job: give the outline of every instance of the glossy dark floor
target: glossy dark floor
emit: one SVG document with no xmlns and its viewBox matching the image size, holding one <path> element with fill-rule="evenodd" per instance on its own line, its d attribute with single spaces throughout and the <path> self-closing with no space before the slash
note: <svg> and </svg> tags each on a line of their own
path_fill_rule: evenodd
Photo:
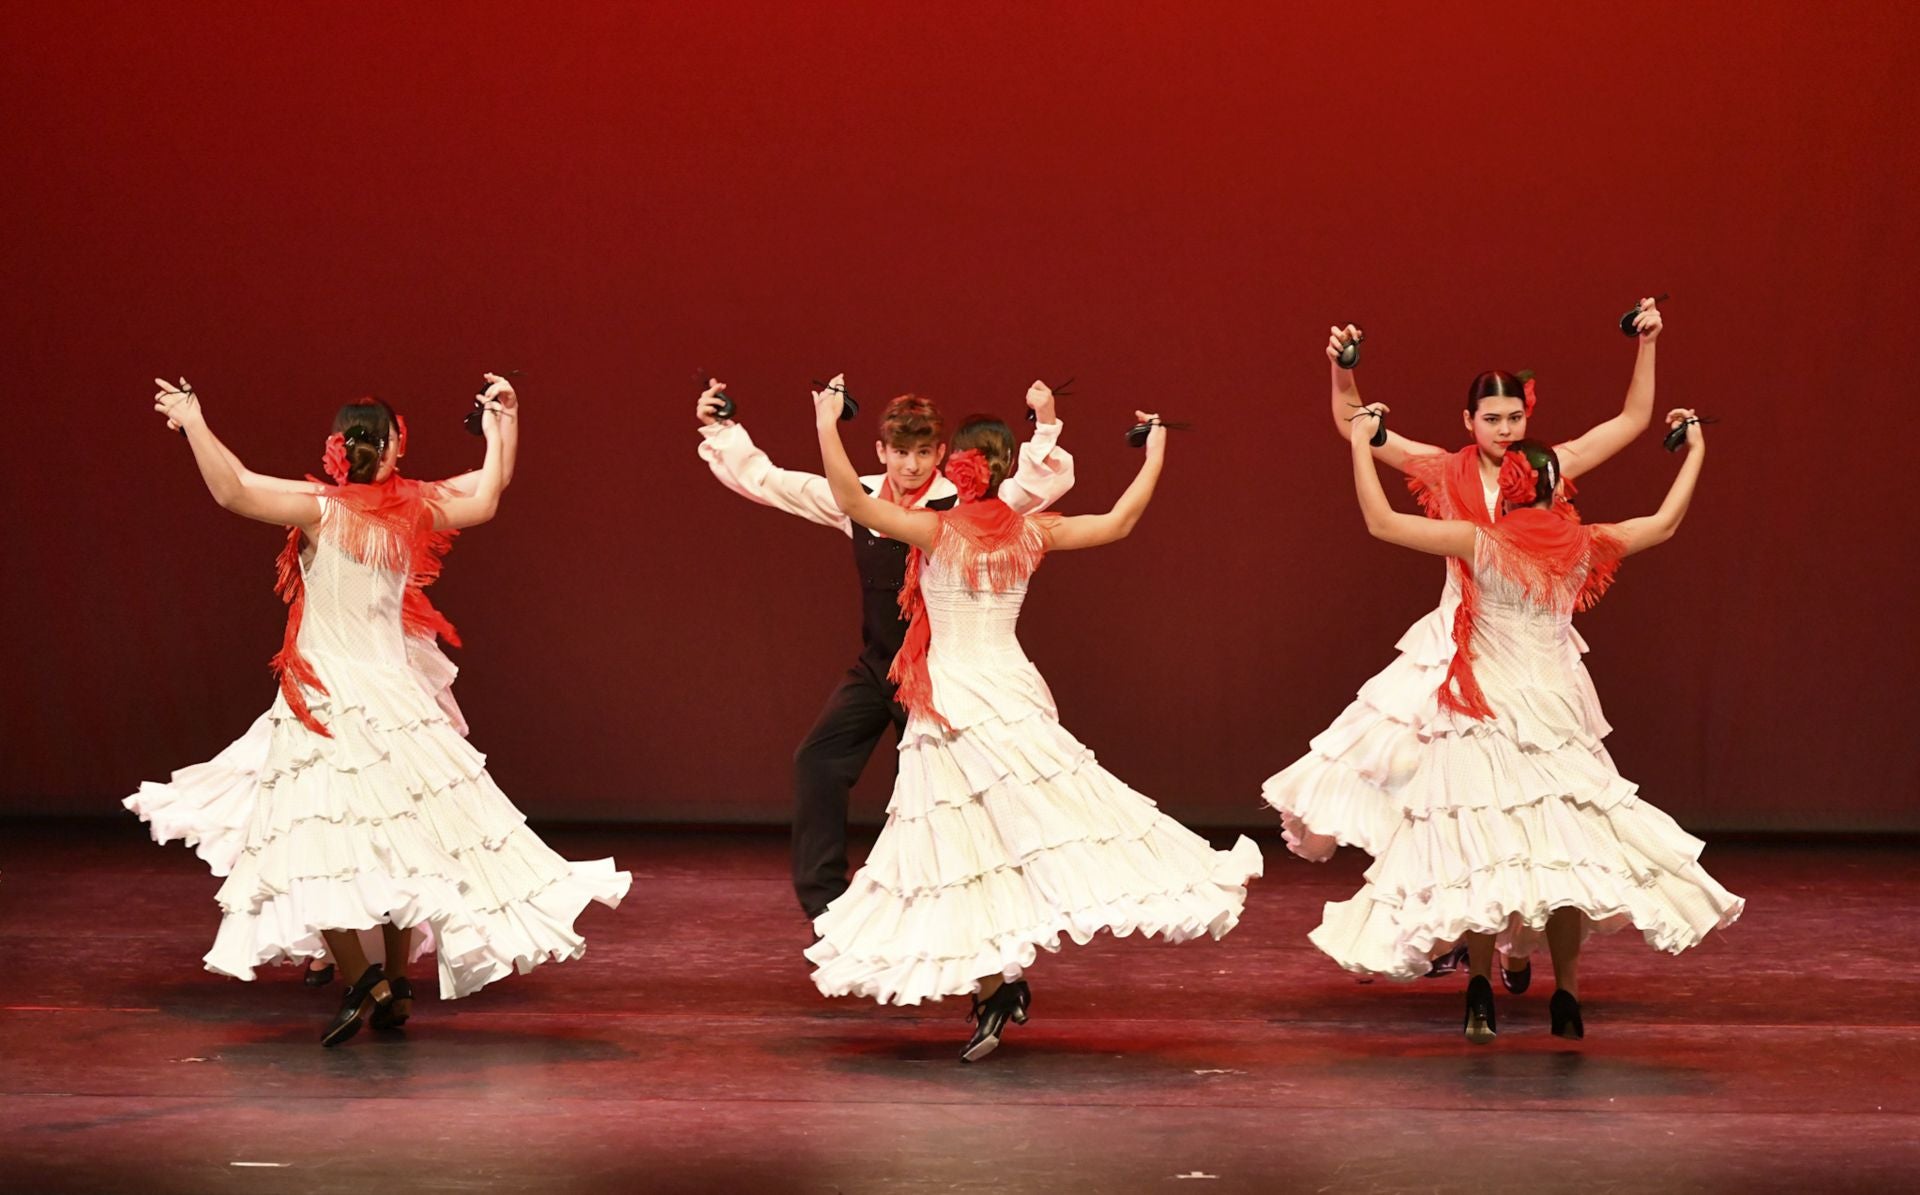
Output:
<svg viewBox="0 0 1920 1195">
<path fill-rule="evenodd" d="M 449 1004 L 424 997 L 403 1039 L 365 1033 L 335 1051 L 315 1044 L 341 988 L 307 989 L 290 969 L 244 985 L 199 969 L 214 923 L 213 882 L 189 851 L 152 846 L 132 820 L 86 824 L 0 823 L 0 1187 L 10 1192 L 1383 1191 L 1899 1190 L 1920 1185 L 1920 857 L 1912 843 L 1717 841 L 1706 863 L 1750 904 L 1743 923 L 1682 958 L 1659 957 L 1628 933 L 1592 943 L 1583 975 L 1588 1040 L 1574 1045 L 1548 1035 L 1546 959 L 1526 997 L 1499 996 L 1500 1040 L 1474 1048 L 1459 1037 L 1463 979 L 1359 986 L 1304 942 L 1321 904 L 1356 887 L 1360 858 L 1309 867 L 1274 843 L 1242 926 L 1225 941 L 1180 945 L 1105 940 L 1043 958 L 1033 971 L 1034 1020 L 981 1065 L 959 1065 L 964 1000 L 905 1010 L 817 997 L 799 953 L 809 937 L 786 886 L 783 838 L 758 834 L 554 830 L 548 840 L 575 858 L 613 853 L 636 877 L 626 905 L 585 915 L 589 954 Z"/>
</svg>

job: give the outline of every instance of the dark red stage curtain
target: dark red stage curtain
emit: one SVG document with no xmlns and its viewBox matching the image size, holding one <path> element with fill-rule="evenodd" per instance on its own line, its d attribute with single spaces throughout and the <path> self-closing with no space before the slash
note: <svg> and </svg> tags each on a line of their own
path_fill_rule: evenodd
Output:
<svg viewBox="0 0 1920 1195">
<path fill-rule="evenodd" d="M 526 4 L 260 6 L 61 3 L 7 7 L 5 113 L 4 677 L 0 809 L 105 813 L 140 780 L 212 755 L 268 704 L 282 612 L 269 590 L 279 532 L 219 512 L 146 402 L 155 372 L 193 379 L 218 430 L 252 467 L 292 475 L 316 468 L 334 403 L 373 390 L 411 416 L 415 475 L 451 473 L 479 458 L 458 423 L 479 370 L 520 366 L 528 414 L 522 472 L 498 521 L 463 538 L 437 596 L 468 638 L 458 693 L 503 785 L 536 817 L 781 820 L 792 748 L 857 646 L 856 595 L 843 539 L 727 495 L 695 458 L 694 371 L 725 376 L 751 430 L 782 464 L 814 469 L 806 381 L 839 369 L 871 400 L 908 389 L 1011 416 L 1034 376 L 1080 378 L 1063 411 L 1082 479 L 1069 510 L 1101 509 L 1135 467 L 1121 434 L 1136 406 L 1187 419 L 1154 509 L 1125 545 L 1050 562 L 1038 577 L 1023 633 L 1071 728 L 1132 784 L 1196 823 L 1260 822 L 1259 781 L 1300 754 L 1440 591 L 1441 563 L 1367 540 L 1325 411 L 1325 326 L 1352 318 L 1371 331 L 1362 384 L 1406 433 L 1453 446 L 1466 379 L 1487 366 L 1540 372 L 1539 434 L 1569 437 L 1617 409 L 1634 355 L 1613 321 L 1640 294 L 1671 290 L 1659 399 L 1723 415 L 1696 508 L 1675 544 L 1628 564 L 1613 595 L 1583 623 L 1622 770 L 1689 826 L 1891 830 L 1920 828 L 1909 372 L 1916 265 L 1912 5 L 1090 5 Z M 1590 519 L 1650 512 L 1676 467 L 1652 434 L 1581 487 Z M 885 802 L 884 757 L 861 792 L 866 817 Z"/>
</svg>

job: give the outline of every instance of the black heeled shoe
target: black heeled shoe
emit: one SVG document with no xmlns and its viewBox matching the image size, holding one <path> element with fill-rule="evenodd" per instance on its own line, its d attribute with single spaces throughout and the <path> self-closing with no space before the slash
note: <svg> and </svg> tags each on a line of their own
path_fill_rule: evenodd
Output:
<svg viewBox="0 0 1920 1195">
<path fill-rule="evenodd" d="M 331 1047 L 349 1039 L 358 1032 L 363 1015 L 371 1009 L 390 1003 L 392 996 L 391 989 L 384 1000 L 374 996 L 374 989 L 386 980 L 380 964 L 372 964 L 345 992 L 340 1009 L 322 1036 L 321 1043 L 323 1047 Z"/>
<path fill-rule="evenodd" d="M 1531 978 L 1531 966 L 1529 958 L 1520 969 L 1509 970 L 1502 961 L 1500 972 L 1503 987 L 1511 994 L 1522 994 L 1529 989 Z"/>
<path fill-rule="evenodd" d="M 1023 979 L 1003 985 L 1015 990 L 1015 1007 L 1009 1017 L 1014 1024 L 1025 1025 L 1028 1020 L 1028 1010 L 1031 1004 L 1031 996 L 1030 989 L 1026 981 Z"/>
<path fill-rule="evenodd" d="M 961 1054 L 961 1061 L 969 1063 L 976 1062 L 991 1053 L 998 1045 L 1008 1023 L 1018 1005 L 1018 999 L 1009 984 L 1004 984 L 984 1001 L 975 996 L 967 1019 L 975 1023 L 975 1031 Z"/>
<path fill-rule="evenodd" d="M 1430 960 L 1430 969 L 1424 978 L 1437 978 L 1449 975 L 1468 964 L 1469 954 L 1467 944 L 1463 941 L 1450 950 Z"/>
<path fill-rule="evenodd" d="M 390 1031 L 403 1029 L 410 1017 L 413 994 L 408 977 L 399 976 L 388 979 L 389 1001 L 375 1006 L 369 1019 L 372 1027 L 376 1030 Z"/>
<path fill-rule="evenodd" d="M 315 987 L 322 987 L 331 983 L 335 976 L 335 966 L 331 962 L 323 968 L 315 969 L 310 966 L 306 968 L 303 982 L 306 986 Z"/>
<path fill-rule="evenodd" d="M 1463 1031 L 1468 1041 L 1475 1044 L 1485 1044 L 1494 1040 L 1497 1034 L 1495 1014 L 1491 984 L 1486 977 L 1476 976 L 1471 979 L 1467 992 Z"/>
<path fill-rule="evenodd" d="M 1574 1040 L 1583 1040 L 1584 1028 L 1579 1000 L 1564 990 L 1556 990 L 1550 1001 L 1551 1032 L 1554 1036 Z"/>
</svg>

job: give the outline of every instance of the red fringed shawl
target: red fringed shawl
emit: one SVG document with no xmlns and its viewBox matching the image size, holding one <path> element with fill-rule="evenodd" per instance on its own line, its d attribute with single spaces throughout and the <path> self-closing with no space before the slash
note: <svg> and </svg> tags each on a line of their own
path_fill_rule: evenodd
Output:
<svg viewBox="0 0 1920 1195">
<path fill-rule="evenodd" d="M 1048 531 L 1062 516 L 1052 514 L 1021 516 L 997 498 L 964 503 L 941 513 L 931 553 L 945 565 L 961 570 L 970 588 L 1001 592 L 1028 579 L 1041 562 L 1049 545 Z M 897 686 L 897 700 L 911 713 L 925 714 L 951 730 L 944 716 L 932 705 L 932 684 L 928 665 L 931 631 L 920 587 L 923 553 L 917 546 L 910 555 L 898 602 L 902 617 L 910 620 L 909 629 L 887 675 Z"/>
<path fill-rule="evenodd" d="M 1452 454 L 1425 454 L 1409 458 L 1406 464 L 1407 486 L 1429 518 L 1467 520 L 1484 529 L 1504 528 L 1518 515 L 1534 515 L 1584 537 L 1578 546 L 1547 533 L 1541 520 L 1525 519 L 1511 534 L 1515 551 L 1499 552 L 1496 559 L 1526 560 L 1538 555 L 1541 562 L 1533 578 L 1543 582 L 1557 569 L 1563 581 L 1586 555 L 1591 555 L 1589 582 L 1605 574 L 1590 599 L 1583 588 L 1579 609 L 1586 610 L 1610 582 L 1620 556 L 1615 550 L 1607 560 L 1595 537 L 1579 524 L 1579 514 L 1568 499 L 1575 493 L 1572 481 L 1563 478 L 1550 512 L 1530 509 L 1513 512 L 1497 524 L 1486 504 L 1481 478 L 1479 448 L 1469 445 Z M 1462 593 L 1451 630 L 1456 650 L 1437 697 L 1442 707 L 1480 720 L 1493 715 L 1473 674 L 1472 635 L 1478 611 L 1478 591 L 1471 562 L 1454 557 L 1448 561 Z M 1536 588 L 1517 577 L 1532 595 Z M 1537 595 L 1546 600 L 1547 587 L 1543 585 Z"/>
<path fill-rule="evenodd" d="M 435 529 L 435 506 L 445 493 L 438 484 L 412 481 L 395 474 L 383 483 L 326 486 L 322 497 L 334 500 L 339 508 L 323 529 L 339 548 L 358 560 L 384 569 L 407 572 L 407 587 L 403 598 L 402 619 L 407 634 L 438 635 L 455 647 L 461 643 L 453 626 L 431 603 L 423 591 L 437 579 L 457 531 Z M 304 726 L 328 738 L 331 734 L 311 713 L 304 690 L 328 693 L 316 672 L 299 651 L 298 642 L 304 611 L 304 584 L 300 564 L 302 531 L 290 526 L 286 543 L 278 557 L 275 591 L 290 608 L 282 648 L 270 661 L 289 707 Z"/>
</svg>

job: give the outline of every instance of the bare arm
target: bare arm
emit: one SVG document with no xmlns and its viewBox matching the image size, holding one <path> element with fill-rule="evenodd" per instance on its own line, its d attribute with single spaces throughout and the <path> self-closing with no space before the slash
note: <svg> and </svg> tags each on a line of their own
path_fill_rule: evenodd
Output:
<svg viewBox="0 0 1920 1195">
<path fill-rule="evenodd" d="M 1330 362 L 1331 376 L 1330 412 L 1338 435 L 1344 440 L 1348 438 L 1349 420 L 1363 404 L 1353 371 L 1341 368 L 1338 361 L 1341 350 L 1361 336 L 1361 330 L 1351 324 L 1343 328 L 1333 326 L 1326 352 Z M 1444 451 L 1435 446 L 1412 440 L 1389 430 L 1384 445 L 1371 449 L 1374 459 L 1395 469 L 1404 471 L 1408 457 Z"/>
<path fill-rule="evenodd" d="M 1652 297 L 1642 299 L 1640 313 L 1634 321 L 1640 329 L 1635 366 L 1621 412 L 1574 439 L 1555 447 L 1565 476 L 1584 476 L 1627 446 L 1649 426 L 1655 397 L 1655 344 L 1664 324 Z"/>
<path fill-rule="evenodd" d="M 1143 412 L 1135 412 L 1138 421 L 1152 425 L 1145 447 L 1145 458 L 1135 478 L 1111 510 L 1103 514 L 1065 517 L 1053 528 L 1050 538 L 1050 550 L 1059 551 L 1096 547 L 1125 538 L 1137 524 L 1150 502 L 1163 466 L 1167 431 L 1156 416 Z"/>
<path fill-rule="evenodd" d="M 838 426 L 842 406 L 841 377 L 836 376 L 826 388 L 814 393 L 816 421 L 826 482 L 836 505 L 852 521 L 889 537 L 923 549 L 931 549 L 938 530 L 938 515 L 931 511 L 904 508 L 869 495 L 863 488 L 842 443 Z"/>
<path fill-rule="evenodd" d="M 521 414 L 516 392 L 511 384 L 499 375 L 484 373 L 485 391 L 475 398 L 484 401 L 490 397 L 499 401 L 503 410 L 511 412 L 513 416 L 503 421 L 500 427 L 501 451 L 501 489 L 508 487 L 513 479 Z M 482 471 L 476 469 L 444 479 L 438 484 L 456 496 L 471 497 L 476 494 Z"/>
<path fill-rule="evenodd" d="M 1393 511 L 1379 480 L 1375 459 L 1379 450 L 1370 450 L 1369 440 L 1374 431 L 1376 415 L 1360 414 L 1349 423 L 1349 433 L 1356 494 L 1369 534 L 1378 539 L 1431 554 L 1471 559 L 1474 548 L 1474 525 L 1466 521 L 1434 519 Z M 1385 411 L 1378 403 L 1367 411 Z"/>
<path fill-rule="evenodd" d="M 235 455 L 218 440 L 207 425 L 199 399 L 190 387 L 182 390 L 156 378 L 160 391 L 155 397 L 155 410 L 167 417 L 169 425 L 184 429 L 202 478 L 212 496 L 222 508 L 253 520 L 284 526 L 296 526 L 311 534 L 320 519 L 319 499 L 309 493 L 295 493 L 246 485 L 242 479 L 243 468 Z"/>
<path fill-rule="evenodd" d="M 482 427 L 486 442 L 486 453 L 471 495 L 446 498 L 436 505 L 435 527 L 444 530 L 464 529 L 486 523 L 497 515 L 500 493 L 504 487 L 503 474 L 502 424 L 516 420 L 517 412 L 506 409 L 497 399 L 490 399 L 483 409 Z"/>
<path fill-rule="evenodd" d="M 1624 543 L 1624 555 L 1631 555 L 1662 544 L 1673 537 L 1686 514 L 1704 461 L 1704 435 L 1698 421 L 1687 426 L 1687 455 L 1662 504 L 1656 514 L 1624 521 L 1606 528 Z M 1668 415 L 1669 427 L 1683 419 L 1696 418 L 1692 410 L 1677 409 Z"/>
</svg>

